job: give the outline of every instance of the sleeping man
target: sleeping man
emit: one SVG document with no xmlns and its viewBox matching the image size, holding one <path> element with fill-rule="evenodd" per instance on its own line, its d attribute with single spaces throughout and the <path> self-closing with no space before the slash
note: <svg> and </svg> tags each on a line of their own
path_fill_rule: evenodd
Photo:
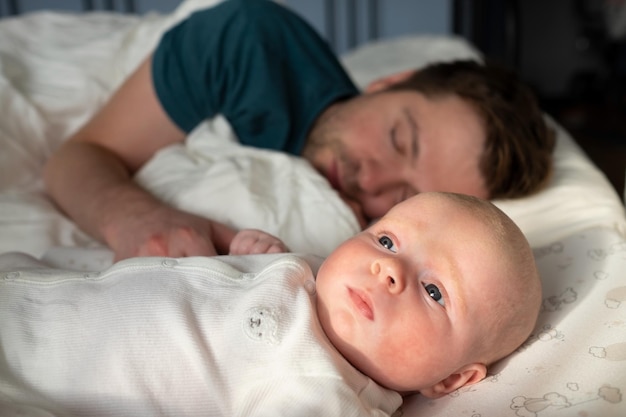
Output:
<svg viewBox="0 0 626 417">
<path fill-rule="evenodd" d="M 233 128 L 240 145 L 279 151 L 304 158 L 368 221 L 384 215 L 394 204 L 420 192 L 439 191 L 463 193 L 489 199 L 523 197 L 540 189 L 550 175 L 554 139 L 530 90 L 509 72 L 474 62 L 447 63 L 420 70 L 395 73 L 373 83 L 361 94 L 326 42 L 300 17 L 277 2 L 262 0 L 229 0 L 194 13 L 164 34 L 156 47 L 103 106 L 53 154 L 46 164 L 44 178 L 50 198 L 85 232 L 109 246 L 118 260 L 136 256 L 184 256 L 226 254 L 235 231 L 217 220 L 188 213 L 163 203 L 133 181 L 133 177 L 160 149 L 184 141 L 190 132 L 207 120 L 223 116 Z"/>
<path fill-rule="evenodd" d="M 370 227 L 342 244 L 320 264 L 293 254 L 276 254 L 178 258 L 135 258 L 119 262 L 101 273 L 78 273 L 52 269 L 22 254 L 4 254 L 0 261 L 0 337 L 3 360 L 0 366 L 0 408 L 2 415 L 107 416 L 390 416 L 400 407 L 403 395 L 415 393 L 437 398 L 484 379 L 489 365 L 508 355 L 524 342 L 534 327 L 541 301 L 541 286 L 530 247 L 517 226 L 493 204 L 470 196 L 442 193 L 423 193 L 403 201 Z M 269 252 L 282 249 L 280 241 L 259 231 L 248 231 L 232 241 L 233 252 Z"/>
</svg>

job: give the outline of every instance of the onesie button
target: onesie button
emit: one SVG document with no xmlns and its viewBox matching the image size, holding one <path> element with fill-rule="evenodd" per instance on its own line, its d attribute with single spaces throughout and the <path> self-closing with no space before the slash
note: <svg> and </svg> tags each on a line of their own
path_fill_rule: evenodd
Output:
<svg viewBox="0 0 626 417">
<path fill-rule="evenodd" d="M 304 287 L 307 292 L 311 295 L 315 295 L 316 291 L 316 288 L 315 281 L 311 280 L 308 280 L 304 282 Z"/>
<path fill-rule="evenodd" d="M 279 323 L 278 314 L 271 309 L 263 307 L 254 307 L 246 312 L 243 325 L 244 333 L 253 340 L 263 342 L 270 344 L 278 344 L 280 341 L 278 337 L 278 327 Z"/>
<path fill-rule="evenodd" d="M 100 277 L 100 272 L 88 272 L 90 273 L 86 273 L 82 276 L 86 279 L 98 279 L 96 278 Z"/>
<path fill-rule="evenodd" d="M 21 273 L 17 271 L 13 271 L 15 272 L 10 272 L 4 275 L 3 278 L 4 280 L 9 281 L 14 280 L 20 277 Z"/>
<path fill-rule="evenodd" d="M 162 261 L 162 265 L 166 267 L 173 267 L 177 266 L 179 262 L 175 259 L 174 259 L 169 258 Z"/>
</svg>

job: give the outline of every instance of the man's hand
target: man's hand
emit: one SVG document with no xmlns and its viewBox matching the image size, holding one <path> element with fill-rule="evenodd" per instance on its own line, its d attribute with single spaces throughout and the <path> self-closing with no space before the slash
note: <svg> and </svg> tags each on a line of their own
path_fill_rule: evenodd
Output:
<svg viewBox="0 0 626 417">
<path fill-rule="evenodd" d="M 133 216 L 113 230 L 109 230 L 107 234 L 107 242 L 115 254 L 115 261 L 136 256 L 158 256 L 175 257 L 198 256 L 211 256 L 228 253 L 229 246 L 235 235 L 235 231 L 220 223 L 166 206 L 163 206 L 146 214 Z"/>
<path fill-rule="evenodd" d="M 244 229 L 237 233 L 230 244 L 230 250 L 229 254 L 234 255 L 273 253 L 278 253 L 289 252 L 289 250 L 285 244 L 279 239 L 272 235 L 256 229 Z"/>
</svg>

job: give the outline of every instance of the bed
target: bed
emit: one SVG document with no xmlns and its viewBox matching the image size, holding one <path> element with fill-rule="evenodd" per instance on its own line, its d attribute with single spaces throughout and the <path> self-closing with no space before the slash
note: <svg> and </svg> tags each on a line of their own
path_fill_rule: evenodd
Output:
<svg viewBox="0 0 626 417">
<path fill-rule="evenodd" d="M 544 301 L 537 327 L 527 342 L 510 357 L 493 367 L 486 380 L 437 400 L 409 396 L 397 414 L 405 416 L 468 416 L 473 417 L 626 416 L 626 232 L 625 195 L 620 197 L 563 128 L 546 116 L 557 132 L 554 175 L 544 191 L 523 199 L 494 202 L 518 223 L 533 247 L 543 281 Z M 56 266 L 81 271 L 101 270 L 111 265 L 112 253 L 81 231 L 57 210 L 42 190 L 41 168 L 51 152 L 95 111 L 156 43 L 161 33 L 194 10 L 212 3 L 216 0 L 186 0 L 171 14 L 128 15 L 119 13 L 64 14 L 43 11 L 0 21 L 0 204 L 0 252 L 22 251 Z M 137 181 L 162 199 L 186 210 L 215 218 L 234 226 L 263 228 L 281 237 L 293 251 L 325 256 L 340 242 L 360 229 L 354 215 L 329 186 L 310 166 L 299 159 L 268 151 L 246 149 L 234 145 L 234 135 L 225 121 L 218 118 L 193 130 L 185 144 L 169 147 L 157 154 L 136 176 Z M 482 59 L 478 50 L 458 36 L 415 35 L 369 42 L 343 54 L 342 61 L 359 86 L 380 75 L 437 61 L 464 58 Z M 224 198 L 217 204 L 208 196 L 217 193 Z"/>
</svg>

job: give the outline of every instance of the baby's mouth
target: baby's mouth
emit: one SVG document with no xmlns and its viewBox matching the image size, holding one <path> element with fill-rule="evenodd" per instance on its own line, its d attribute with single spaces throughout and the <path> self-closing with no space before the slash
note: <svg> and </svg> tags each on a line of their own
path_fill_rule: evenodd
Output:
<svg viewBox="0 0 626 417">
<path fill-rule="evenodd" d="M 374 314 L 373 310 L 371 306 L 371 302 L 365 294 L 352 288 L 348 288 L 348 293 L 351 300 L 354 306 L 366 319 L 370 320 L 374 320 Z"/>
</svg>

